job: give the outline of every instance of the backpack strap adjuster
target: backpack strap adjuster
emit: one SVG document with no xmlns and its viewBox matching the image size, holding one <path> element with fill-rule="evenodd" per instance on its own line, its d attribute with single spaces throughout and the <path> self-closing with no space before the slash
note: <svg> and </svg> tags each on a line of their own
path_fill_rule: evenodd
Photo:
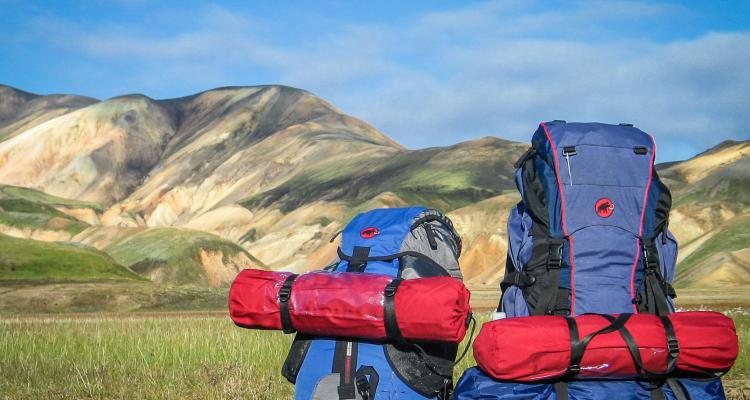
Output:
<svg viewBox="0 0 750 400">
<path fill-rule="evenodd" d="M 562 265 L 563 257 L 563 243 L 562 242 L 558 243 L 550 243 L 548 248 L 547 265 L 547 270 L 556 269 L 560 269 Z"/>
<path fill-rule="evenodd" d="M 287 277 L 279 291 L 278 298 L 279 296 L 280 316 L 281 324 L 283 332 L 288 334 L 296 331 L 292 324 L 289 307 L 289 301 L 291 294 L 293 281 L 299 276 L 296 274 L 292 274 Z"/>
</svg>

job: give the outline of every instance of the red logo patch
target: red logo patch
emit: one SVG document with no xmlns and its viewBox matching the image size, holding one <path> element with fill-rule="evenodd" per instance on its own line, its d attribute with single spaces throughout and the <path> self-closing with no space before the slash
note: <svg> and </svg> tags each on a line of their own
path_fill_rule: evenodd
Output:
<svg viewBox="0 0 750 400">
<path fill-rule="evenodd" d="M 606 198 L 601 198 L 596 202 L 595 207 L 595 211 L 597 215 L 603 218 L 607 218 L 611 216 L 615 208 L 614 204 L 610 199 Z"/>
<path fill-rule="evenodd" d="M 369 239 L 374 237 L 378 235 L 380 232 L 377 228 L 373 227 L 369 227 L 364 229 L 360 232 L 360 236 L 365 239 Z"/>
</svg>

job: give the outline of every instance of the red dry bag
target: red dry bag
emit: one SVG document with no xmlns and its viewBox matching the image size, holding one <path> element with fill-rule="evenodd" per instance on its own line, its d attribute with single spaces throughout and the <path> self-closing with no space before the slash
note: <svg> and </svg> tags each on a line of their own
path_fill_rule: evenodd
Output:
<svg viewBox="0 0 750 400">
<path fill-rule="evenodd" d="M 661 317 L 649 314 L 632 314 L 608 315 L 586 314 L 573 318 L 558 316 L 538 316 L 502 319 L 484 325 L 474 344 L 474 356 L 480 368 L 494 378 L 526 382 L 564 377 L 597 378 L 622 378 L 653 377 L 686 374 L 712 374 L 728 371 L 738 355 L 738 342 L 733 321 L 719 312 L 680 312 Z"/>
<path fill-rule="evenodd" d="M 230 316 L 236 325 L 247 328 L 283 330 L 287 332 L 297 331 L 320 336 L 337 336 L 376 340 L 394 339 L 399 340 L 460 342 L 465 335 L 470 311 L 469 301 L 470 293 L 459 279 L 452 277 L 433 277 L 402 280 L 379 274 L 335 272 L 317 272 L 298 275 L 288 273 L 248 269 L 240 272 L 230 288 L 229 299 Z"/>
</svg>

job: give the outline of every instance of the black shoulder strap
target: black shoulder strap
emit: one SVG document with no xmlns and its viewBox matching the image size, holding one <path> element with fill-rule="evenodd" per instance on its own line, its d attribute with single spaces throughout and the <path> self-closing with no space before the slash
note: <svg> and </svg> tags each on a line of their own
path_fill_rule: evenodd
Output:
<svg viewBox="0 0 750 400">
<path fill-rule="evenodd" d="M 652 240 L 642 240 L 642 260 L 644 268 L 644 272 L 643 283 L 639 286 L 643 287 L 643 293 L 638 293 L 634 301 L 638 304 L 640 311 L 662 316 L 670 314 L 670 309 L 668 301 L 668 297 L 675 297 L 674 290 L 661 274 L 658 250 L 655 244 Z"/>
</svg>

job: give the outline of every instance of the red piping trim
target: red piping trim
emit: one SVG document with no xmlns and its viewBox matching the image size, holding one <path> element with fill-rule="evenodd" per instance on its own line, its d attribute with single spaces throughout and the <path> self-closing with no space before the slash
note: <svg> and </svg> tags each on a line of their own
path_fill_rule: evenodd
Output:
<svg viewBox="0 0 750 400">
<path fill-rule="evenodd" d="M 550 144 L 554 157 L 555 171 L 556 179 L 560 196 L 561 206 L 561 215 L 563 232 L 569 243 L 569 260 L 571 271 L 570 285 L 571 295 L 571 307 L 570 314 L 573 315 L 575 307 L 574 267 L 573 248 L 573 243 L 572 239 L 568 234 L 566 222 L 565 202 L 565 198 L 562 185 L 559 174 L 559 161 L 555 145 L 550 135 L 546 124 L 543 122 L 540 124 Z"/>
<path fill-rule="evenodd" d="M 635 273 L 640 256 L 641 240 L 643 233 L 643 225 L 649 192 L 652 181 L 654 160 L 655 160 L 656 148 L 655 142 L 652 136 L 648 135 L 652 143 L 652 153 L 650 158 L 648 178 L 644 193 L 642 209 L 639 227 L 639 233 L 636 242 L 637 246 L 635 259 L 632 270 L 631 277 L 631 298 L 635 298 L 636 295 L 635 290 Z M 634 313 L 638 313 L 637 306 L 634 302 L 633 307 Z"/>
</svg>

